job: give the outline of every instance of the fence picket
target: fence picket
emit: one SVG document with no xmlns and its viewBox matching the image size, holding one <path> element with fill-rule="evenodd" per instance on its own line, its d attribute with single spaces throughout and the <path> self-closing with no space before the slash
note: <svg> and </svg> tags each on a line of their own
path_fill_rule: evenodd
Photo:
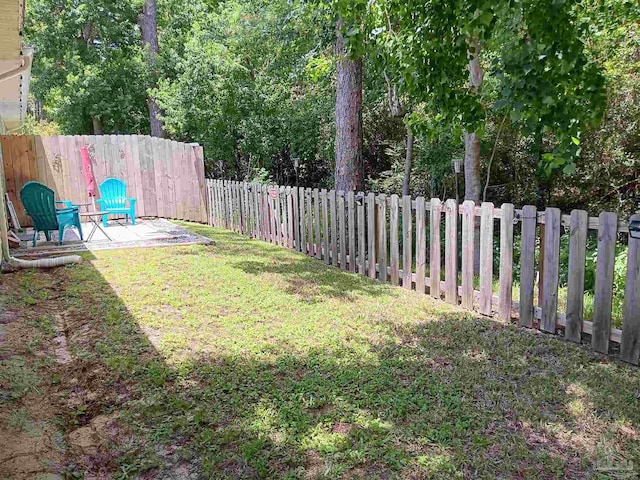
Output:
<svg viewBox="0 0 640 480">
<path fill-rule="evenodd" d="M 435 197 L 430 200 L 430 253 L 429 266 L 430 276 L 430 295 L 434 298 L 440 298 L 441 256 L 441 237 L 440 233 L 441 217 L 441 201 Z"/>
<path fill-rule="evenodd" d="M 402 286 L 408 289 L 412 289 L 412 271 L 413 267 L 412 250 L 412 238 L 413 234 L 412 219 L 412 204 L 411 197 L 407 195 L 402 197 L 402 211 L 403 251 L 402 260 L 403 258 L 403 273 Z"/>
<path fill-rule="evenodd" d="M 322 189 L 320 194 L 322 203 L 322 214 L 323 236 L 323 244 L 322 248 L 323 252 L 323 257 L 326 264 L 330 264 L 329 249 L 329 228 L 328 205 L 328 197 L 326 189 Z"/>
<path fill-rule="evenodd" d="M 313 192 L 314 214 L 314 226 L 313 226 L 315 234 L 315 245 L 314 250 L 315 254 L 315 258 L 322 259 L 321 235 L 321 228 L 320 205 L 320 194 L 318 189 L 314 187 Z"/>
<path fill-rule="evenodd" d="M 560 222 L 561 216 L 560 210 L 556 208 L 547 208 L 545 211 L 545 228 L 544 251 L 544 264 L 543 295 L 542 316 L 540 324 L 540 329 L 550 333 L 555 333 L 556 327 L 559 273 Z"/>
<path fill-rule="evenodd" d="M 623 313 L 622 337 L 620 357 L 624 361 L 635 365 L 639 365 L 640 349 L 640 240 L 629 237 L 627 257 L 627 266 L 625 290 L 625 299 Z M 640 215 L 632 215 L 629 221 L 640 221 Z"/>
<path fill-rule="evenodd" d="M 479 310 L 482 315 L 491 315 L 492 311 L 493 281 L 493 242 L 494 222 L 493 213 L 494 207 L 493 203 L 483 202 L 481 206 L 480 256 L 480 293 Z"/>
<path fill-rule="evenodd" d="M 305 199 L 304 188 L 298 188 L 298 194 L 299 198 L 298 203 L 299 212 L 298 223 L 299 234 L 298 241 L 298 251 L 302 253 L 307 253 L 307 241 L 306 222 L 305 203 Z"/>
<path fill-rule="evenodd" d="M 462 206 L 462 260 L 461 303 L 464 308 L 473 309 L 474 297 L 474 287 L 473 283 L 474 279 L 475 229 L 475 203 L 470 200 L 465 200 Z"/>
<path fill-rule="evenodd" d="M 356 244 L 355 201 L 355 196 L 353 191 L 349 191 L 347 195 L 347 206 L 348 208 L 347 215 L 349 246 L 348 244 L 349 266 L 349 271 L 354 272 L 356 271 Z"/>
<path fill-rule="evenodd" d="M 513 238 L 514 228 L 514 206 L 511 204 L 503 204 L 501 208 L 500 231 L 500 259 L 499 282 L 499 315 L 502 320 L 507 321 L 511 320 L 513 275 L 513 252 L 514 242 Z"/>
<path fill-rule="evenodd" d="M 522 215 L 521 238 L 520 269 L 520 325 L 528 327 L 533 327 L 534 309 L 535 256 L 536 234 L 537 212 L 536 206 L 523 206 Z"/>
<path fill-rule="evenodd" d="M 386 210 L 387 210 L 386 195 L 382 194 L 378 195 L 379 206 L 378 210 L 377 227 L 378 255 L 379 270 L 378 277 L 381 282 L 386 282 L 388 278 L 387 264 L 388 260 L 387 233 Z"/>
<path fill-rule="evenodd" d="M 358 243 L 358 249 L 359 253 L 358 258 L 358 273 L 365 276 L 366 266 L 366 255 L 365 232 L 365 217 L 364 192 L 358 192 L 357 197 L 357 219 L 358 223 L 357 227 Z"/>
<path fill-rule="evenodd" d="M 331 237 L 330 242 L 330 259 L 333 266 L 338 266 L 338 254 L 337 247 L 338 249 L 337 230 L 337 216 L 336 193 L 334 189 L 329 192 L 329 200 L 330 222 Z"/>
<path fill-rule="evenodd" d="M 376 211 L 375 194 L 370 192 L 367 196 L 367 225 L 368 255 L 368 277 L 375 279 L 376 277 Z"/>
<path fill-rule="evenodd" d="M 392 285 L 399 285 L 399 198 L 397 195 L 393 194 L 390 199 L 390 276 Z"/>
<path fill-rule="evenodd" d="M 296 238 L 297 197 L 297 191 L 295 191 L 293 187 L 288 190 L 287 196 L 288 216 L 287 214 L 289 230 L 288 229 L 289 238 L 289 249 L 296 249 L 296 242 L 300 243 Z"/>
<path fill-rule="evenodd" d="M 565 334 L 565 339 L 580 343 L 583 323 L 584 283 L 585 271 L 586 249 L 588 215 L 586 211 L 580 210 L 572 210 L 571 215 L 567 294 L 567 300 Z"/>
<path fill-rule="evenodd" d="M 344 192 L 338 192 L 338 197 L 337 201 L 338 205 L 337 217 L 339 234 L 339 249 L 340 255 L 339 266 L 343 269 L 347 269 L 347 265 L 346 260 L 347 256 L 346 239 L 346 233 L 345 224 L 346 220 L 345 203 L 345 199 Z"/>
<path fill-rule="evenodd" d="M 457 234 L 458 228 L 457 224 L 458 216 L 458 205 L 455 200 L 450 199 L 446 201 L 445 228 L 445 299 L 449 304 L 457 305 L 458 297 L 457 281 L 458 277 L 458 238 Z"/>
<path fill-rule="evenodd" d="M 277 193 L 277 189 L 271 186 L 268 193 L 269 210 L 270 218 L 271 240 L 271 244 L 279 244 L 277 225 L 279 221 L 279 217 L 276 212 L 279 204 Z M 271 197 L 274 190 L 276 193 L 276 198 Z"/>
<path fill-rule="evenodd" d="M 415 244 L 416 266 L 416 274 L 415 289 L 417 293 L 424 294 L 425 292 L 426 260 L 426 235 L 425 231 L 426 203 L 424 197 L 416 197 L 415 231 L 416 245 Z"/>
<path fill-rule="evenodd" d="M 307 254 L 310 256 L 314 256 L 315 252 L 314 243 L 314 233 L 313 220 L 312 197 L 312 192 L 310 188 L 305 188 L 306 206 L 306 214 L 307 236 Z"/>
<path fill-rule="evenodd" d="M 617 235 L 617 215 L 610 212 L 602 212 L 599 217 L 598 240 L 594 303 L 592 347 L 596 352 L 608 353 L 611 328 L 613 289 L 613 279 L 615 259 L 615 247 Z"/>
</svg>

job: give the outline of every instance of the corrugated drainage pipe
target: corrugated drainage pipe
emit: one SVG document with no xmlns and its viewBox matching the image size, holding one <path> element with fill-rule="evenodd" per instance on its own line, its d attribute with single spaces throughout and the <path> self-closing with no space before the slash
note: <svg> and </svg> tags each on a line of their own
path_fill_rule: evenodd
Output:
<svg viewBox="0 0 640 480">
<path fill-rule="evenodd" d="M 68 256 L 47 258 L 32 260 L 26 260 L 10 257 L 9 265 L 16 268 L 52 268 L 73 263 L 80 263 L 82 259 L 79 255 L 72 255 Z"/>
</svg>

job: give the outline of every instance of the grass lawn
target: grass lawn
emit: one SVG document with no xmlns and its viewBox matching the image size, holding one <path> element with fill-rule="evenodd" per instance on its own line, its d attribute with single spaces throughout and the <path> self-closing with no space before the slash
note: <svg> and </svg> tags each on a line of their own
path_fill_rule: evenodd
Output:
<svg viewBox="0 0 640 480">
<path fill-rule="evenodd" d="M 282 478 L 319 479 L 328 478 L 617 478 L 629 467 L 640 473 L 640 371 L 556 338 L 483 318 L 408 291 L 338 270 L 294 252 L 217 229 L 190 224 L 192 229 L 215 240 L 214 245 L 105 251 L 86 255 L 83 264 L 49 271 L 22 271 L 0 277 L 0 440 L 0 477 L 31 478 L 52 471 L 67 477 L 166 479 Z"/>
</svg>

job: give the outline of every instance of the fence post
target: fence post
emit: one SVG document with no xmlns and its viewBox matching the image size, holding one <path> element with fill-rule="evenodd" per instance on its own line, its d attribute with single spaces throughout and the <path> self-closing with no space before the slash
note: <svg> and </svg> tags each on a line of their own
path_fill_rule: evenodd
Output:
<svg viewBox="0 0 640 480">
<path fill-rule="evenodd" d="M 595 351 L 603 353 L 608 353 L 611 325 L 614 269 L 615 259 L 615 248 L 617 233 L 617 215 L 610 212 L 602 212 L 599 217 L 598 244 L 595 287 L 592 341 L 592 346 Z"/>
<path fill-rule="evenodd" d="M 625 292 L 625 298 L 623 316 L 622 334 L 621 351 L 620 355 L 622 360 L 638 366 L 640 354 L 640 239 L 634 239 L 629 236 L 629 240 Z M 630 221 L 640 221 L 640 215 L 631 216 Z"/>
<path fill-rule="evenodd" d="M 499 284 L 499 310 L 500 318 L 508 322 L 511 318 L 513 277 L 513 236 L 514 206 L 511 204 L 502 204 L 501 209 L 500 234 L 500 261 Z"/>
<path fill-rule="evenodd" d="M 560 227 L 561 213 L 559 209 L 555 208 L 546 208 L 545 213 L 545 229 L 544 250 L 543 254 L 544 258 L 545 271 L 543 281 L 543 293 L 542 316 L 540 324 L 540 329 L 550 333 L 555 333 L 556 327 L 559 275 L 559 257 Z"/>
<path fill-rule="evenodd" d="M 580 342 L 583 325 L 583 310 L 584 288 L 587 231 L 588 219 L 587 212 L 582 210 L 572 210 L 570 220 L 570 235 L 569 252 L 568 275 L 565 339 L 575 342 Z"/>
<path fill-rule="evenodd" d="M 430 295 L 435 298 L 440 298 L 441 247 L 440 229 L 441 219 L 441 201 L 435 197 L 430 200 Z"/>
<path fill-rule="evenodd" d="M 475 243 L 475 202 L 471 200 L 467 200 L 463 202 L 462 209 L 463 211 L 462 218 L 462 289 L 461 302 L 463 307 L 472 310 L 474 302 L 474 265 Z"/>
</svg>

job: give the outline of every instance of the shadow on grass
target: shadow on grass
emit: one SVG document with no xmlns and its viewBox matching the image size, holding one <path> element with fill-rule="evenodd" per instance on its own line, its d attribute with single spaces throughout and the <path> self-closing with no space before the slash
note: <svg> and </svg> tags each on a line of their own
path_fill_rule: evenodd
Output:
<svg viewBox="0 0 640 480">
<path fill-rule="evenodd" d="M 127 308 L 110 283 L 88 262 L 50 272 L 20 272 L 9 277 L 10 285 L 44 285 L 56 278 L 56 294 L 25 303 L 25 289 L 6 288 L 9 307 L 20 311 L 21 322 L 50 310 L 62 313 L 71 362 L 43 365 L 41 392 L 50 395 L 62 415 L 68 446 L 65 471 L 156 478 L 405 478 L 499 477 L 506 478 L 582 478 L 593 474 L 598 462 L 611 461 L 614 468 L 624 468 L 630 460 L 640 467 L 638 394 L 640 387 L 639 370 L 603 360 L 585 350 L 550 337 L 477 318 L 465 312 L 447 311 L 437 320 L 419 322 L 385 321 L 385 338 L 371 343 L 366 354 L 345 342 L 330 348 L 311 348 L 301 354 L 295 344 L 280 343 L 267 352 L 248 350 L 232 355 L 220 349 L 214 354 L 196 354 L 189 343 L 179 353 L 163 344 L 162 332 L 143 324 Z M 277 246 L 257 245 L 234 234 L 211 234 L 217 245 L 164 250 L 168 258 L 186 254 L 236 257 L 238 250 L 274 257 L 231 264 L 249 274 L 272 274 L 285 277 L 288 286 L 306 278 L 318 284 L 322 294 L 339 296 L 332 286 L 337 276 L 359 295 L 393 294 L 390 287 L 325 266 L 312 259 L 287 260 Z M 83 427 L 93 432 L 92 440 L 83 444 L 74 442 Z M 107 269 L 116 252 L 100 254 Z M 108 418 L 101 429 L 95 419 Z M 164 262 L 150 267 L 162 271 Z"/>
</svg>

